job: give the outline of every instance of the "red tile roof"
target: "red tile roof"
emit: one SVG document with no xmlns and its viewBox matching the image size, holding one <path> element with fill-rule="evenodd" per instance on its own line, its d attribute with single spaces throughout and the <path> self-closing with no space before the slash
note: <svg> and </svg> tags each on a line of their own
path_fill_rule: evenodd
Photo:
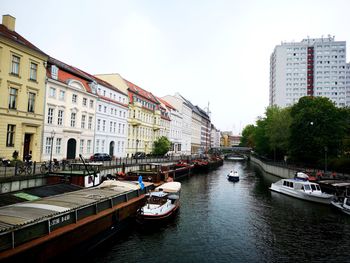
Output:
<svg viewBox="0 0 350 263">
<path fill-rule="evenodd" d="M 175 110 L 175 109 L 171 104 L 164 100 L 158 97 L 156 98 L 161 102 L 168 108 L 171 108 L 169 109 Z"/>
<path fill-rule="evenodd" d="M 7 27 L 2 24 L 0 24 L 0 36 L 2 36 L 11 40 L 19 44 L 29 48 L 38 52 L 42 54 L 47 56 L 47 54 L 46 54 L 30 42 L 16 32 L 14 31 L 9 30 Z"/>
<path fill-rule="evenodd" d="M 124 79 L 130 91 L 139 95 L 155 103 L 156 104 L 160 104 L 156 97 L 150 92 L 147 91 L 128 81 Z"/>
</svg>

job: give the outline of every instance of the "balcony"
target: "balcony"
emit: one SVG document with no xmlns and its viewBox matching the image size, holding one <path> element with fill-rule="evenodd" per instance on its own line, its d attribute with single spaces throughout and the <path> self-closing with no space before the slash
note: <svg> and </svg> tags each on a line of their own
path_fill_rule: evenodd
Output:
<svg viewBox="0 0 350 263">
<path fill-rule="evenodd" d="M 153 130 L 156 131 L 160 129 L 162 127 L 158 124 L 153 124 Z"/>
<path fill-rule="evenodd" d="M 141 121 L 140 120 L 136 118 L 132 118 L 131 120 L 130 118 L 130 124 L 133 126 L 137 126 L 141 125 Z"/>
</svg>

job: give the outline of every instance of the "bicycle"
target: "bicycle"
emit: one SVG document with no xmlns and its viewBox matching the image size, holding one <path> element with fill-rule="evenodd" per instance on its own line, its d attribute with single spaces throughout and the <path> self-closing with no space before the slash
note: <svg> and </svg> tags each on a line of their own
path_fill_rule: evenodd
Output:
<svg viewBox="0 0 350 263">
<path fill-rule="evenodd" d="M 51 171 L 52 172 L 56 172 L 60 168 L 59 164 L 57 160 L 53 160 L 55 161 L 50 162 L 52 163 L 44 161 L 41 165 L 40 168 L 40 172 L 42 173 L 46 173 Z"/>
<path fill-rule="evenodd" d="M 32 163 L 34 163 L 30 160 L 25 160 L 22 164 L 18 166 L 17 171 L 17 172 L 20 176 L 22 173 L 26 174 L 31 175 L 33 171 Z"/>
</svg>

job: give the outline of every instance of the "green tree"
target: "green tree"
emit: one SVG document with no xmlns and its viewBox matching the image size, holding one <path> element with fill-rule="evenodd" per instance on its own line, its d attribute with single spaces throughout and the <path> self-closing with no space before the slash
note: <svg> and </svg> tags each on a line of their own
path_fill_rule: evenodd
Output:
<svg viewBox="0 0 350 263">
<path fill-rule="evenodd" d="M 272 150 L 274 159 L 282 159 L 287 153 L 289 141 L 289 135 L 291 120 L 290 112 L 290 108 L 286 108 L 282 109 L 276 106 L 266 108 L 266 135 L 269 141 L 270 152 Z"/>
<path fill-rule="evenodd" d="M 329 157 L 338 155 L 344 137 L 348 128 L 347 117 L 344 110 L 336 108 L 332 102 L 328 98 L 320 97 L 310 97 L 308 96 L 300 98 L 298 103 L 294 104 L 291 108 L 291 114 L 292 120 L 290 128 L 290 137 L 289 144 L 290 156 L 295 160 L 310 164 L 320 164 L 323 162 L 326 151 Z"/>
<path fill-rule="evenodd" d="M 151 152 L 155 155 L 164 155 L 169 151 L 171 143 L 168 139 L 167 137 L 163 136 L 161 137 L 153 143 L 153 152 Z"/>
<path fill-rule="evenodd" d="M 256 128 L 257 127 L 251 124 L 245 127 L 242 132 L 242 136 L 240 142 L 240 146 L 242 146 L 254 148 L 254 133 Z"/>
</svg>

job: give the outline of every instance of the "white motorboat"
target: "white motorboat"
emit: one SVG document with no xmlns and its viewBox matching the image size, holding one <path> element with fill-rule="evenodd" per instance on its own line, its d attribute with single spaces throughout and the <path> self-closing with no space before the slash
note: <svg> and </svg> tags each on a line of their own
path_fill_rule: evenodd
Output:
<svg viewBox="0 0 350 263">
<path fill-rule="evenodd" d="M 320 187 L 317 183 L 311 182 L 307 180 L 303 180 L 298 178 L 291 179 L 282 179 L 276 182 L 271 184 L 270 190 L 291 196 L 297 198 L 309 201 L 326 204 L 330 204 L 334 196 L 330 194 L 324 193 L 322 192 Z"/>
<path fill-rule="evenodd" d="M 180 199 L 181 183 L 177 182 L 167 182 L 158 187 L 153 191 L 148 194 L 147 201 L 146 205 L 142 207 L 140 217 L 143 222 L 157 222 L 168 218 L 175 214 L 179 208 L 180 204 Z"/>
<path fill-rule="evenodd" d="M 334 199 L 331 203 L 334 207 L 346 214 L 350 215 L 350 198 L 348 188 L 349 190 L 350 184 L 347 182 L 341 182 L 337 183 L 333 183 L 332 186 L 334 186 L 336 190 L 335 198 Z"/>
<path fill-rule="evenodd" d="M 345 198 L 332 201 L 331 203 L 334 207 L 343 212 L 349 215 L 350 215 L 350 199 L 349 197 L 345 197 Z"/>
<path fill-rule="evenodd" d="M 239 181 L 239 175 L 237 171 L 232 171 L 227 175 L 227 179 L 230 181 L 236 182 Z"/>
</svg>

